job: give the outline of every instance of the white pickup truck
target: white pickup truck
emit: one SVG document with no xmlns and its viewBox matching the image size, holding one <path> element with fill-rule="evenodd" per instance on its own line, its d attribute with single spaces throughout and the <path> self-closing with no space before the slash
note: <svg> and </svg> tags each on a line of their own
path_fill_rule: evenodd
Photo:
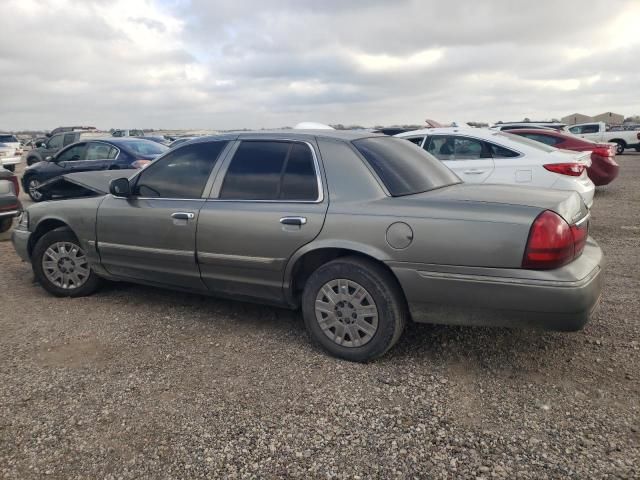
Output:
<svg viewBox="0 0 640 480">
<path fill-rule="evenodd" d="M 640 132 L 636 131 L 609 131 L 608 126 L 603 122 L 594 122 L 592 123 L 587 123 L 565 126 L 564 130 L 579 137 L 599 143 L 613 143 L 617 144 L 616 153 L 621 155 L 627 148 L 633 148 L 637 151 L 640 151 Z"/>
</svg>

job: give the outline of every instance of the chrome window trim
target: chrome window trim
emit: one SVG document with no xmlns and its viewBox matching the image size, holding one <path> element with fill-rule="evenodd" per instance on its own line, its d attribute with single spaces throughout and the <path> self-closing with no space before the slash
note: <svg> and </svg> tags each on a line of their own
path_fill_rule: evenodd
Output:
<svg viewBox="0 0 640 480">
<path fill-rule="evenodd" d="M 260 138 L 238 139 L 238 148 L 242 142 L 253 142 L 257 141 L 264 142 L 285 142 L 306 144 L 312 154 L 318 190 L 318 197 L 314 200 L 295 200 L 277 199 L 273 200 L 251 199 L 222 199 L 218 197 L 208 197 L 205 201 L 220 202 L 262 203 L 310 204 L 319 204 L 323 202 L 325 197 L 318 158 L 311 142 L 304 140 L 282 137 L 260 139 Z M 215 193 L 219 196 L 230 165 L 238 149 L 235 148 L 231 157 L 221 169 L 223 173 L 222 178 L 222 182 Z"/>
</svg>

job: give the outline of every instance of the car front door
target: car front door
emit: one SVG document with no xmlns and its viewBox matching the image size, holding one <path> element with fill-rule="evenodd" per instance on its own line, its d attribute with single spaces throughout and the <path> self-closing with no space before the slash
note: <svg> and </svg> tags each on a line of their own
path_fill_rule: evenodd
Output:
<svg viewBox="0 0 640 480">
<path fill-rule="evenodd" d="M 197 236 L 197 255 L 203 280 L 210 290 L 227 295 L 257 298 L 268 301 L 280 302 L 283 298 L 282 283 L 287 262 L 294 252 L 315 238 L 321 231 L 328 205 L 327 195 L 324 189 L 315 143 L 284 140 L 247 139 L 237 142 L 231 155 L 226 159 L 214 184 L 211 195 L 200 211 Z"/>
<path fill-rule="evenodd" d="M 173 150 L 145 169 L 131 180 L 132 195 L 126 198 L 107 195 L 98 210 L 97 225 L 97 246 L 103 267 L 110 273 L 119 277 L 145 281 L 155 284 L 185 288 L 193 290 L 207 290 L 201 280 L 195 253 L 197 221 L 200 210 L 205 200 L 202 195 L 210 188 L 214 168 L 225 152 L 229 142 L 221 141 L 196 143 Z"/>
<path fill-rule="evenodd" d="M 448 167 L 456 173 L 464 182 L 473 183 L 483 183 L 490 177 L 494 169 L 494 162 L 490 152 L 485 142 L 479 139 L 461 135 L 432 135 L 425 142 L 423 148 L 440 160 Z"/>
</svg>

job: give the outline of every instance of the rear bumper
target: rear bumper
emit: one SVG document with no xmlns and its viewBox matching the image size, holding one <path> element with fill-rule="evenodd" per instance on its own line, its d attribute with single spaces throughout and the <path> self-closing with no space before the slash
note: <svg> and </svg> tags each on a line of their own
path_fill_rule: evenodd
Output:
<svg viewBox="0 0 640 480">
<path fill-rule="evenodd" d="M 6 165 L 15 165 L 21 162 L 21 156 L 15 156 L 13 157 L 2 157 L 0 158 L 0 162 L 3 166 Z"/>
<path fill-rule="evenodd" d="M 619 175 L 619 164 L 611 163 L 606 160 L 597 158 L 592 160 L 592 165 L 587 170 L 588 176 L 596 186 L 602 186 L 610 183 Z"/>
<path fill-rule="evenodd" d="M 420 323 L 521 327 L 530 327 L 561 331 L 572 331 L 580 329 L 587 323 L 598 304 L 603 286 L 602 255 L 599 246 L 590 239 L 583 255 L 569 265 L 553 271 L 537 271 L 500 269 L 470 268 L 463 274 L 464 267 L 452 267 L 444 266 L 437 272 L 433 265 L 414 266 L 402 266 L 397 262 L 390 265 L 402 285 L 413 320 Z"/>
</svg>

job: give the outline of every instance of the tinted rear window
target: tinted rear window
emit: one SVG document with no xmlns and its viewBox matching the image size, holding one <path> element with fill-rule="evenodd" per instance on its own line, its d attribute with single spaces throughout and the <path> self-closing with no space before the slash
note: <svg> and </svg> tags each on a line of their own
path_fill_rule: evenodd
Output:
<svg viewBox="0 0 640 480">
<path fill-rule="evenodd" d="M 18 142 L 18 139 L 13 135 L 4 135 L 0 134 L 0 143 L 14 143 Z"/>
<path fill-rule="evenodd" d="M 380 178 L 392 196 L 401 196 L 419 193 L 454 184 L 460 183 L 460 179 L 449 169 L 434 157 L 416 145 L 399 138 L 379 137 L 375 137 L 352 141 L 353 144 Z"/>
</svg>

